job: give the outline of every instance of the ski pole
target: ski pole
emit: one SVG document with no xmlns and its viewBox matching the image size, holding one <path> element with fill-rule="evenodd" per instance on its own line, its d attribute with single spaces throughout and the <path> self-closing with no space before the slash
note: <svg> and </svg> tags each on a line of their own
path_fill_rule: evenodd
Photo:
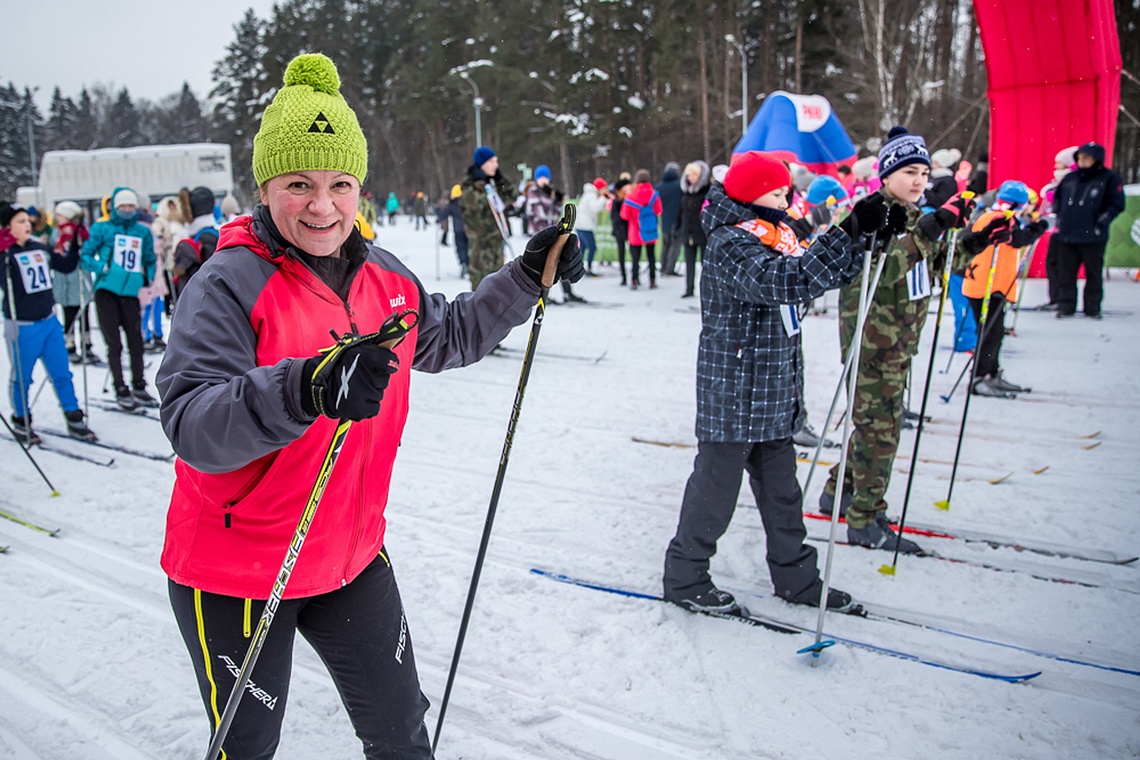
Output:
<svg viewBox="0 0 1140 760">
<path fill-rule="evenodd" d="M 957 351 L 956 347 L 967 322 L 968 316 L 964 316 L 960 319 L 957 319 L 954 338 L 950 354 L 945 368 L 939 374 L 947 374 L 949 371 Z"/>
<path fill-rule="evenodd" d="M 77 350 L 81 357 L 81 363 L 83 375 L 83 406 L 84 416 L 89 420 L 88 356 L 87 342 L 90 338 L 90 325 L 88 315 L 89 306 L 84 291 L 84 284 L 85 272 L 80 268 L 78 272 L 78 286 L 80 297 L 80 310 L 77 316 L 75 328 Z"/>
<path fill-rule="evenodd" d="M 538 301 L 524 358 L 520 377 L 488 509 L 451 663 L 432 744 L 433 755 L 437 749 L 468 626 L 504 480 L 510 452 L 545 313 L 545 302 L 556 277 L 557 267 L 561 252 L 573 229 L 576 214 L 574 205 L 566 204 L 563 216 L 558 225 L 560 234 L 549 251 L 542 277 L 541 293 Z"/>
<path fill-rule="evenodd" d="M 914 475 L 918 462 L 917 456 L 926 419 L 926 412 L 941 324 L 948 290 L 953 251 L 960 231 L 956 228 L 951 230 L 949 240 L 949 249 L 942 276 L 942 287 L 931 347 L 931 353 L 920 406 L 920 414 L 916 430 L 915 441 L 911 457 L 911 461 L 898 529 L 899 536 L 903 535 Z M 880 566 L 880 572 L 889 575 L 895 575 L 900 547 L 897 541 L 892 564 Z"/>
<path fill-rule="evenodd" d="M 1021 263 L 1018 277 L 1019 283 L 1018 296 L 1014 308 L 1014 317 L 1010 329 L 1011 334 L 1016 334 L 1016 327 L 1020 310 L 1021 303 L 1028 277 L 1029 264 L 1033 260 L 1040 238 L 1033 244 Z"/>
<path fill-rule="evenodd" d="M 963 368 L 949 392 L 945 394 L 940 394 L 941 400 L 945 403 L 949 403 L 952 399 L 957 389 L 967 373 L 971 371 L 976 360 L 976 350 L 969 358 L 967 364 Z M 979 330 L 978 345 L 984 343 L 985 338 L 989 335 L 989 331 L 994 328 L 994 323 L 992 323 Z"/>
<path fill-rule="evenodd" d="M 204 760 L 217 760 L 239 704 L 262 648 L 316 512 L 352 423 L 342 419 L 338 423 L 307 501 L 275 580 L 233 688 L 230 693 L 206 754 Z M 389 317 L 376 334 L 367 336 L 346 335 L 337 340 L 340 347 L 367 341 L 377 341 L 379 345 L 390 349 L 396 346 L 418 322 L 418 312 L 409 309 Z"/>
<path fill-rule="evenodd" d="M 840 514 L 855 401 L 859 363 L 866 318 L 873 292 L 869 291 L 869 279 L 872 257 L 877 241 L 877 233 L 871 235 L 864 257 L 857 322 L 849 352 L 851 363 L 848 372 L 848 403 L 844 418 L 842 440 L 836 484 L 837 498 L 831 515 L 829 543 L 821 589 L 819 608 L 814 644 L 810 649 L 812 656 L 811 667 L 817 667 L 822 648 L 821 643 L 823 626 L 826 609 L 835 543 Z M 885 249 L 880 255 L 880 267 L 888 254 Z"/>
<path fill-rule="evenodd" d="M 948 491 L 946 499 L 934 502 L 936 507 L 943 510 L 950 510 L 952 493 L 957 471 L 970 402 L 977 373 L 978 359 L 989 325 L 987 325 L 990 299 L 993 289 L 993 285 L 999 252 L 999 244 L 994 243 L 984 297 L 981 307 L 979 330 L 979 338 L 972 358 L 970 376 L 966 399 L 964 405 Z M 911 468 L 913 472 L 915 462 L 913 460 Z"/>
<path fill-rule="evenodd" d="M 56 497 L 60 496 L 60 492 L 55 488 L 30 452 L 30 446 L 26 446 L 6 419 L 0 414 L 0 420 L 11 434 L 40 476 L 52 491 L 52 496 Z"/>
<path fill-rule="evenodd" d="M 844 389 L 846 379 L 851 367 L 853 352 L 849 347 L 831 404 L 823 425 L 825 433 L 829 428 L 840 396 Z M 819 461 L 824 443 L 824 436 L 820 436 L 820 439 L 816 446 L 802 492 L 807 495 L 817 465 Z M 874 293 L 877 288 L 886 259 L 884 255 L 879 258 L 868 292 Z"/>
</svg>

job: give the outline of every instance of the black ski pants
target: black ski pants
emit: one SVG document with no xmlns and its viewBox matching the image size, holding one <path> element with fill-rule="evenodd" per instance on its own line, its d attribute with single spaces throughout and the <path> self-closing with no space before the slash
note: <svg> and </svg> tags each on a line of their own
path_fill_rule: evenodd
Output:
<svg viewBox="0 0 1140 760">
<path fill-rule="evenodd" d="M 713 588 L 709 567 L 717 542 L 727 529 L 735 510 L 743 472 L 747 472 L 766 535 L 768 564 L 772 583 L 778 596 L 792 599 L 811 588 L 819 578 L 816 549 L 805 544 L 806 533 L 802 512 L 802 495 L 796 474 L 796 455 L 791 437 L 775 441 L 728 443 L 699 442 L 693 470 L 685 488 L 677 530 L 666 551 L 663 585 L 664 598 L 672 601 L 693 597 Z"/>
<path fill-rule="evenodd" d="M 1059 302 L 1059 283 L 1061 275 L 1059 269 L 1058 250 L 1058 246 L 1060 242 L 1055 234 L 1050 236 L 1045 261 L 1045 268 L 1047 280 L 1048 303 L 1055 305 Z"/>
<path fill-rule="evenodd" d="M 976 377 L 981 378 L 996 374 L 1000 368 L 1000 352 L 1005 333 L 1004 320 L 1006 300 L 1001 294 L 992 294 L 986 318 L 986 325 L 982 326 L 981 314 L 983 298 L 968 298 L 979 328 L 979 340 L 975 351 Z"/>
<path fill-rule="evenodd" d="M 644 248 L 647 262 L 649 279 L 651 286 L 655 284 L 656 274 L 656 269 L 655 242 L 651 242 L 643 245 L 630 244 L 631 268 L 631 280 L 633 285 L 640 285 L 639 273 L 642 250 Z"/>
<path fill-rule="evenodd" d="M 1083 295 L 1083 311 L 1088 316 L 1096 316 L 1100 314 L 1103 294 L 1103 272 L 1105 243 L 1074 244 L 1058 241 L 1057 250 L 1059 279 L 1058 284 L 1058 313 L 1075 314 L 1077 302 L 1077 285 L 1080 266 L 1083 264 L 1085 269 L 1085 283 Z"/>
<path fill-rule="evenodd" d="M 375 560 L 350 584 L 325 595 L 281 601 L 223 746 L 226 760 L 269 760 L 276 752 L 288 697 L 295 633 L 299 631 L 316 651 L 330 673 L 369 760 L 419 760 L 433 757 L 424 718 L 430 703 L 420 689 L 410 637 L 392 568 L 383 549 Z M 264 600 L 249 600 L 207 593 L 170 581 L 169 592 L 176 619 L 192 661 L 212 731 L 216 728 L 238 675 L 264 607 Z"/>
<path fill-rule="evenodd" d="M 617 249 L 617 255 L 622 282 L 620 283 L 623 285 L 627 284 L 626 263 L 626 249 L 627 241 L 623 238 L 615 236 L 615 241 Z"/>
<path fill-rule="evenodd" d="M 79 320 L 83 346 L 78 349 L 91 348 L 89 317 L 89 305 L 85 304 L 83 307 L 77 306 L 63 306 L 63 331 L 69 348 L 74 347 L 74 337 L 71 331 L 77 319 Z"/>
<path fill-rule="evenodd" d="M 117 295 L 105 289 L 95 290 L 94 300 L 102 334 L 106 344 L 108 356 L 107 361 L 118 394 L 123 395 L 128 389 L 125 382 L 121 360 L 122 346 L 120 328 L 125 335 L 129 356 L 133 387 L 140 390 L 145 388 L 143 339 L 141 329 L 141 316 L 139 300 L 135 297 Z"/>
<path fill-rule="evenodd" d="M 683 247 L 685 266 L 685 295 L 695 295 L 696 275 L 696 267 L 698 256 L 703 259 L 703 252 L 704 246 L 695 246 L 686 240 Z"/>
</svg>

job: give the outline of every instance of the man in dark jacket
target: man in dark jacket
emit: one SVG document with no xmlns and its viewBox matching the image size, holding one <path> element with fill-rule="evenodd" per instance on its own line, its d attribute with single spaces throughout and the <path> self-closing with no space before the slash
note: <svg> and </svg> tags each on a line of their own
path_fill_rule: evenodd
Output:
<svg viewBox="0 0 1140 760">
<path fill-rule="evenodd" d="M 678 274 L 675 269 L 679 255 L 681 242 L 679 233 L 681 197 L 680 166 L 675 162 L 668 162 L 665 167 L 661 180 L 655 188 L 662 202 L 662 210 L 660 222 L 660 228 L 662 235 L 662 244 L 660 270 L 662 275 L 673 276 Z"/>
<path fill-rule="evenodd" d="M 1122 178 L 1105 165 L 1105 148 L 1096 142 L 1087 142 L 1076 151 L 1078 169 L 1064 177 L 1058 187 L 1054 199 L 1054 208 L 1057 215 L 1058 301 L 1057 318 L 1066 318 L 1075 315 L 1077 300 L 1077 278 L 1081 263 L 1085 266 L 1084 312 L 1087 317 L 1101 319 L 1102 285 L 1102 270 L 1110 223 L 1125 207 Z"/>
</svg>

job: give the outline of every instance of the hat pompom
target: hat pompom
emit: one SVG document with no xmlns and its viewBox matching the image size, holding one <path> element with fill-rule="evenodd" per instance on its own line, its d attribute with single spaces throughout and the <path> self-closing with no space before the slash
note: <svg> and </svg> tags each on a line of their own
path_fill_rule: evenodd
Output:
<svg viewBox="0 0 1140 760">
<path fill-rule="evenodd" d="M 305 85 L 310 86 L 313 90 L 331 95 L 339 94 L 340 84 L 340 79 L 335 65 L 332 60 L 322 54 L 303 54 L 296 57 L 290 62 L 284 75 L 284 86 Z"/>
<path fill-rule="evenodd" d="M 908 134 L 908 130 L 902 126 L 895 126 L 890 129 L 887 136 L 887 139 L 890 140 L 902 135 Z"/>
</svg>

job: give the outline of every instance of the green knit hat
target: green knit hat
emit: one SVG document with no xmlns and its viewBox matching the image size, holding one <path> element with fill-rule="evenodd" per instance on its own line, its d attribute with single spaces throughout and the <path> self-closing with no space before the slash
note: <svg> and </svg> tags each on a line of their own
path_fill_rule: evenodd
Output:
<svg viewBox="0 0 1140 760">
<path fill-rule="evenodd" d="M 252 166 L 257 186 L 272 178 L 290 172 L 310 170 L 333 170 L 353 175 L 362 183 L 367 173 L 367 144 L 355 114 L 340 93 L 340 79 L 334 63 L 324 54 L 305 54 L 294 57 L 284 73 L 284 85 L 264 112 L 259 130 L 255 137 Z"/>
</svg>

